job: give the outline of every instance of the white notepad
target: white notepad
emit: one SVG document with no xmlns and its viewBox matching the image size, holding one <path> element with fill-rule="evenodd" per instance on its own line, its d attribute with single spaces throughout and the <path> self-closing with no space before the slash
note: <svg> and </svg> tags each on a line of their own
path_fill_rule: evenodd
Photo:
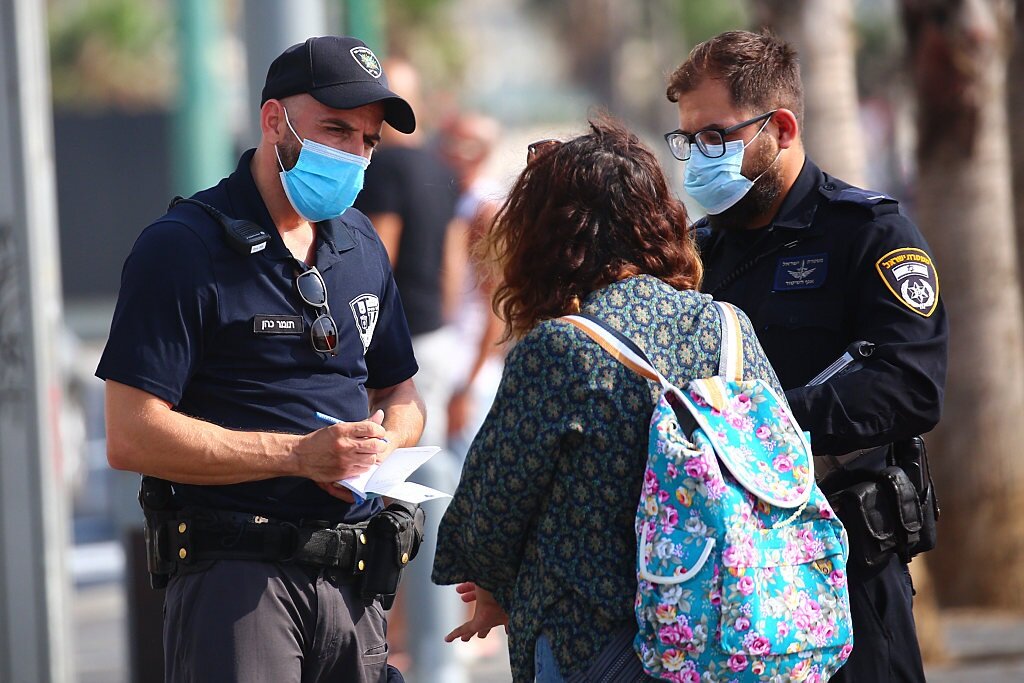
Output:
<svg viewBox="0 0 1024 683">
<path fill-rule="evenodd" d="M 337 482 L 354 493 L 359 502 L 379 496 L 384 496 L 416 504 L 433 499 L 452 496 L 447 493 L 418 484 L 406 480 L 414 471 L 441 450 L 439 446 L 413 447 L 396 449 L 384 462 L 373 466 L 367 471 L 360 475 Z"/>
</svg>

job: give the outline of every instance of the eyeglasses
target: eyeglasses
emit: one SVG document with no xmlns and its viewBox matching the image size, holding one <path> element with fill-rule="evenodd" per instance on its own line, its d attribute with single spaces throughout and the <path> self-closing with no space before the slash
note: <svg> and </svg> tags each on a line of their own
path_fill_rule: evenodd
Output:
<svg viewBox="0 0 1024 683">
<path fill-rule="evenodd" d="M 679 130 L 666 133 L 664 137 L 673 156 L 680 161 L 688 161 L 691 155 L 692 146 L 696 145 L 698 150 L 708 158 L 716 158 L 725 155 L 725 137 L 745 127 L 761 121 L 765 121 L 765 126 L 777 110 L 773 110 L 726 128 L 707 128 L 692 134 Z"/>
<path fill-rule="evenodd" d="M 315 351 L 336 356 L 338 345 L 338 335 L 336 323 L 332 317 L 327 302 L 327 289 L 323 278 L 317 267 L 313 266 L 296 276 L 296 286 L 303 301 L 317 310 L 318 316 L 311 325 L 311 337 L 312 345 Z M 302 268 L 306 267 L 304 263 L 299 262 Z"/>
<path fill-rule="evenodd" d="M 561 144 L 562 141 L 555 139 L 545 139 L 528 144 L 528 153 L 527 157 L 528 163 L 531 162 L 540 154 L 550 150 Z"/>
</svg>

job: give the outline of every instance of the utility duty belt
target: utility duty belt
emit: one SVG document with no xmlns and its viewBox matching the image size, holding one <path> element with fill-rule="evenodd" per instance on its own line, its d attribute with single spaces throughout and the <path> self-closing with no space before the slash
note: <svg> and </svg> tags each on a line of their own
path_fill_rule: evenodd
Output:
<svg viewBox="0 0 1024 683">
<path fill-rule="evenodd" d="M 178 566 L 213 560 L 241 560 L 296 563 L 309 566 L 338 569 L 343 577 L 361 583 L 361 596 L 367 605 L 378 597 L 385 609 L 391 608 L 404 567 L 416 556 L 423 534 L 424 513 L 420 507 L 396 502 L 367 520 L 356 524 L 331 524 L 323 522 L 294 523 L 239 512 L 175 507 L 169 482 L 144 475 L 139 496 L 146 518 L 145 532 L 148 566 L 152 587 L 163 588 Z"/>
<path fill-rule="evenodd" d="M 924 443 L 920 436 L 886 446 L 886 466 L 879 471 L 841 469 L 830 473 L 820 484 L 834 510 L 845 526 L 850 539 L 850 567 L 871 570 L 883 566 L 894 553 L 905 563 L 915 556 L 934 548 L 937 540 L 936 523 L 940 512 L 931 477 Z"/>
</svg>

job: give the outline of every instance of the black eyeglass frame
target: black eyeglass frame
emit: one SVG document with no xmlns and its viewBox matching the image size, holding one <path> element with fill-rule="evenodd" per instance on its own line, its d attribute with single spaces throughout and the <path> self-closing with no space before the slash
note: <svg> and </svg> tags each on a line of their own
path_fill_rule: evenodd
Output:
<svg viewBox="0 0 1024 683">
<path fill-rule="evenodd" d="M 534 160 L 537 156 L 554 147 L 562 144 L 562 141 L 557 139 L 542 139 L 529 144 L 527 148 L 527 159 L 528 163 Z"/>
<path fill-rule="evenodd" d="M 770 119 L 779 109 L 775 109 L 726 128 L 706 128 L 691 134 L 678 129 L 663 135 L 671 154 L 679 161 L 688 161 L 691 156 L 692 145 L 696 145 L 699 151 L 708 158 L 717 158 L 725 155 L 725 137 L 743 128 L 764 120 Z M 716 133 L 719 137 L 719 142 L 712 143 L 702 140 L 701 136 L 706 133 Z M 685 150 L 685 156 L 679 156 L 684 152 L 677 152 L 674 141 L 685 140 L 687 144 L 681 149 Z M 718 148 L 719 152 L 714 154 L 710 153 L 708 146 Z"/>
<path fill-rule="evenodd" d="M 296 276 L 295 281 L 297 290 L 301 299 L 308 305 L 314 308 L 318 315 L 310 327 L 310 338 L 313 349 L 317 352 L 337 357 L 338 345 L 338 327 L 330 312 L 329 306 L 327 302 L 327 289 L 325 280 L 317 268 L 297 261 L 298 265 L 305 269 Z M 314 278 L 318 282 L 323 294 L 322 301 L 318 302 L 310 300 L 304 291 L 300 281 L 307 276 Z M 327 334 L 320 335 L 324 342 L 322 349 L 318 343 L 318 331 L 320 322 L 325 319 L 329 322 L 333 335 Z"/>
</svg>

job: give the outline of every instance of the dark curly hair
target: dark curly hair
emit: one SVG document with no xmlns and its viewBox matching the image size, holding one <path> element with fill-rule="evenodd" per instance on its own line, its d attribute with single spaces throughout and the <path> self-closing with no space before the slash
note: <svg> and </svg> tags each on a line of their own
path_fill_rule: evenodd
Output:
<svg viewBox="0 0 1024 683">
<path fill-rule="evenodd" d="M 672 195 L 655 155 L 632 133 L 605 114 L 590 120 L 590 133 L 565 142 L 545 146 L 531 159 L 517 180 L 482 244 L 483 255 L 495 272 L 494 310 L 506 323 L 506 338 L 520 338 L 540 321 L 575 312 L 584 296 L 624 277 L 641 274 L 654 275 L 679 290 L 699 288 L 703 269 L 687 224 L 686 208 Z"/>
</svg>

